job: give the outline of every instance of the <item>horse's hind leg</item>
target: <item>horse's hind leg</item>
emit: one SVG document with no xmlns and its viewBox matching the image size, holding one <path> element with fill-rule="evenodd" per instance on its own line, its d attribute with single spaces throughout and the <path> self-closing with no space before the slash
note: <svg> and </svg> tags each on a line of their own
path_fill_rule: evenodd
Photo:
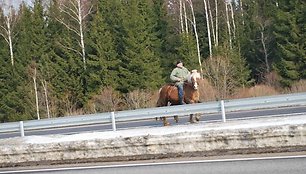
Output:
<svg viewBox="0 0 306 174">
<path fill-rule="evenodd" d="M 198 113 L 199 114 L 195 114 L 195 118 L 198 123 L 200 120 L 200 114 Z"/>
<path fill-rule="evenodd" d="M 162 117 L 163 122 L 164 126 L 169 126 L 171 124 L 167 121 L 166 117 Z"/>
<path fill-rule="evenodd" d="M 190 114 L 189 122 L 192 123 L 196 123 L 196 122 L 193 117 L 194 114 Z"/>
<path fill-rule="evenodd" d="M 199 122 L 200 118 L 199 114 L 190 114 L 190 117 L 189 122 L 191 123 L 195 123 Z"/>
<path fill-rule="evenodd" d="M 174 116 L 174 119 L 177 124 L 179 121 L 179 117 L 178 116 Z"/>
</svg>

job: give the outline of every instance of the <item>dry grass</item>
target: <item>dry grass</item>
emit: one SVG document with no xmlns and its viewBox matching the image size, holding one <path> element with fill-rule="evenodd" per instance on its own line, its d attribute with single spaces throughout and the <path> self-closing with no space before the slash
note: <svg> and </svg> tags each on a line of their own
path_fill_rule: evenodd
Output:
<svg viewBox="0 0 306 174">
<path fill-rule="evenodd" d="M 205 101 L 214 101 L 216 100 L 217 92 L 214 88 L 209 82 L 207 79 L 203 79 L 199 81 L 199 89 L 200 101 L 204 102 Z"/>
<path fill-rule="evenodd" d="M 87 107 L 90 113 L 108 112 L 113 111 L 120 110 L 120 103 L 122 103 L 122 100 L 120 95 L 119 92 L 118 92 L 113 89 L 109 87 L 100 91 L 100 93 L 92 98 L 88 103 L 88 105 Z"/>
<path fill-rule="evenodd" d="M 245 98 L 254 97 L 265 96 L 276 95 L 280 93 L 274 88 L 270 86 L 264 85 L 255 85 L 254 87 L 248 88 L 244 88 L 237 90 L 237 92 L 230 98 Z"/>
<path fill-rule="evenodd" d="M 306 80 L 301 80 L 293 84 L 291 88 L 288 92 L 291 93 L 306 92 Z"/>
<path fill-rule="evenodd" d="M 153 91 L 145 90 L 136 90 L 127 94 L 123 96 L 116 91 L 110 88 L 102 90 L 100 94 L 94 97 L 88 104 L 88 108 L 90 113 L 101 112 L 108 112 L 114 110 L 125 110 L 142 108 L 155 107 L 158 99 L 158 94 L 159 94 L 157 90 Z M 306 80 L 301 80 L 293 85 L 291 89 L 284 90 L 280 91 L 270 85 L 265 85 L 261 84 L 248 88 L 243 88 L 235 90 L 236 91 L 233 95 L 228 97 L 229 99 L 248 98 L 253 97 L 266 96 L 277 95 L 281 93 L 287 93 L 306 92 Z M 218 100 L 219 95 L 217 90 L 211 85 L 207 79 L 199 80 L 199 88 L 200 100 L 201 102 L 214 101 Z M 83 113 L 83 110 L 74 110 L 73 114 L 79 113 Z"/>
<path fill-rule="evenodd" d="M 158 93 L 153 91 L 145 90 L 136 90 L 124 95 L 124 104 L 127 108 L 128 109 L 135 109 L 142 108 L 155 107 L 158 95 Z"/>
</svg>

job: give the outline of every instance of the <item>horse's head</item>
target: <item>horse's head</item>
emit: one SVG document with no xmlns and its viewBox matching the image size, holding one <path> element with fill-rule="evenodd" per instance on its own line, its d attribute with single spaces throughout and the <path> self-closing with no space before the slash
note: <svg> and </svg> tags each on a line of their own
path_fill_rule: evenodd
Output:
<svg viewBox="0 0 306 174">
<path fill-rule="evenodd" d="M 188 82 L 191 84 L 192 84 L 193 87 L 196 91 L 198 88 L 198 80 L 202 78 L 201 77 L 200 73 L 197 72 L 197 70 L 192 70 L 188 78 Z"/>
</svg>

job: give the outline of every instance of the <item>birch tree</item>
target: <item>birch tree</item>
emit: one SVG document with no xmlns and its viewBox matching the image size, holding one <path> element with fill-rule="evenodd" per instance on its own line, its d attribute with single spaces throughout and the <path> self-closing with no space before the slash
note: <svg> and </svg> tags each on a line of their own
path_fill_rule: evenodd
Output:
<svg viewBox="0 0 306 174">
<path fill-rule="evenodd" d="M 242 24 L 245 25 L 244 18 L 244 13 L 243 4 L 242 0 L 239 0 L 240 9 L 241 13 L 242 20 Z"/>
<path fill-rule="evenodd" d="M 228 37 L 229 40 L 231 50 L 232 48 L 232 40 L 231 27 L 229 17 L 228 3 L 227 0 L 224 1 L 225 5 L 226 15 L 226 20 L 228 31 L 228 35 L 229 39 Z"/>
<path fill-rule="evenodd" d="M 88 15 L 92 12 L 92 6 L 88 8 L 88 3 L 90 3 L 90 1 L 82 0 L 64 0 L 60 2 L 60 6 L 59 7 L 62 14 L 62 17 L 57 19 L 59 22 L 63 24 L 66 28 L 75 33 L 79 38 L 78 40 L 81 51 L 78 50 L 73 48 L 67 48 L 76 52 L 82 57 L 84 69 L 86 69 L 86 54 L 84 36 L 86 25 L 86 19 Z M 65 17 L 69 18 L 67 19 L 63 18 Z"/>
<path fill-rule="evenodd" d="M 215 35 L 216 45 L 217 47 L 219 43 L 218 42 L 219 38 L 218 40 L 218 2 L 219 1 L 215 0 Z"/>
<path fill-rule="evenodd" d="M 198 60 L 200 68 L 200 71 L 202 75 L 203 73 L 201 58 L 200 50 L 199 41 L 197 30 L 196 21 L 194 11 L 192 0 L 187 0 L 188 4 L 189 3 L 192 14 L 192 19 L 193 17 L 192 23 L 195 35 L 197 46 L 197 50 Z"/>
<path fill-rule="evenodd" d="M 206 17 L 207 33 L 208 35 L 209 48 L 210 58 L 212 57 L 212 49 L 211 38 L 210 29 L 209 18 L 207 4 L 206 0 L 203 0 L 204 4 L 205 15 Z"/>
<path fill-rule="evenodd" d="M 184 0 L 183 5 L 184 16 L 185 22 L 185 30 L 187 34 L 189 33 L 188 24 L 188 19 L 186 9 L 186 4 Z"/>
<path fill-rule="evenodd" d="M 214 25 L 212 13 L 211 8 L 210 1 L 208 0 L 207 3 L 209 13 L 209 17 L 211 25 L 212 32 L 214 44 L 216 47 L 216 38 L 215 34 Z"/>
<path fill-rule="evenodd" d="M 183 9 L 182 0 L 179 0 L 179 14 L 180 18 L 181 32 L 184 33 L 183 17 Z"/>
<path fill-rule="evenodd" d="M 48 93 L 47 84 L 46 80 L 44 80 L 41 82 L 44 90 L 45 97 L 45 101 L 47 113 L 47 118 L 50 118 L 50 111 L 49 106 Z"/>
<path fill-rule="evenodd" d="M 10 57 L 12 66 L 14 66 L 14 58 L 13 47 L 14 29 L 14 25 L 16 21 L 17 17 L 16 18 L 15 12 L 12 6 L 10 6 L 7 11 L 7 14 L 2 13 L 1 15 L 3 15 L 4 19 L 4 23 L 2 24 L 0 24 L 0 34 L 5 40 L 9 47 Z"/>
</svg>

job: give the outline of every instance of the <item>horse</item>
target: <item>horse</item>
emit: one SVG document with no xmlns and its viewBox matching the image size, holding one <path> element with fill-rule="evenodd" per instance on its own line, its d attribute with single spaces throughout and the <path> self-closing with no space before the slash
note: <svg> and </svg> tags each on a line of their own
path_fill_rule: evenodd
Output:
<svg viewBox="0 0 306 174">
<path fill-rule="evenodd" d="M 202 78 L 201 77 L 200 73 L 197 72 L 197 70 L 192 70 L 190 74 L 188 75 L 187 79 L 184 83 L 184 94 L 183 99 L 186 104 L 199 103 L 198 80 Z M 159 97 L 157 101 L 156 106 L 159 107 L 173 105 L 178 105 L 180 104 L 178 94 L 178 90 L 174 83 L 170 83 L 165 85 L 160 88 L 159 93 Z M 199 121 L 199 117 L 195 117 L 195 121 L 192 114 L 191 114 L 189 119 L 190 123 L 194 123 Z M 167 121 L 166 117 L 160 117 L 160 119 L 164 121 L 163 122 L 164 126 L 167 126 L 171 124 Z M 178 122 L 178 116 L 174 116 L 176 123 Z"/>
</svg>

